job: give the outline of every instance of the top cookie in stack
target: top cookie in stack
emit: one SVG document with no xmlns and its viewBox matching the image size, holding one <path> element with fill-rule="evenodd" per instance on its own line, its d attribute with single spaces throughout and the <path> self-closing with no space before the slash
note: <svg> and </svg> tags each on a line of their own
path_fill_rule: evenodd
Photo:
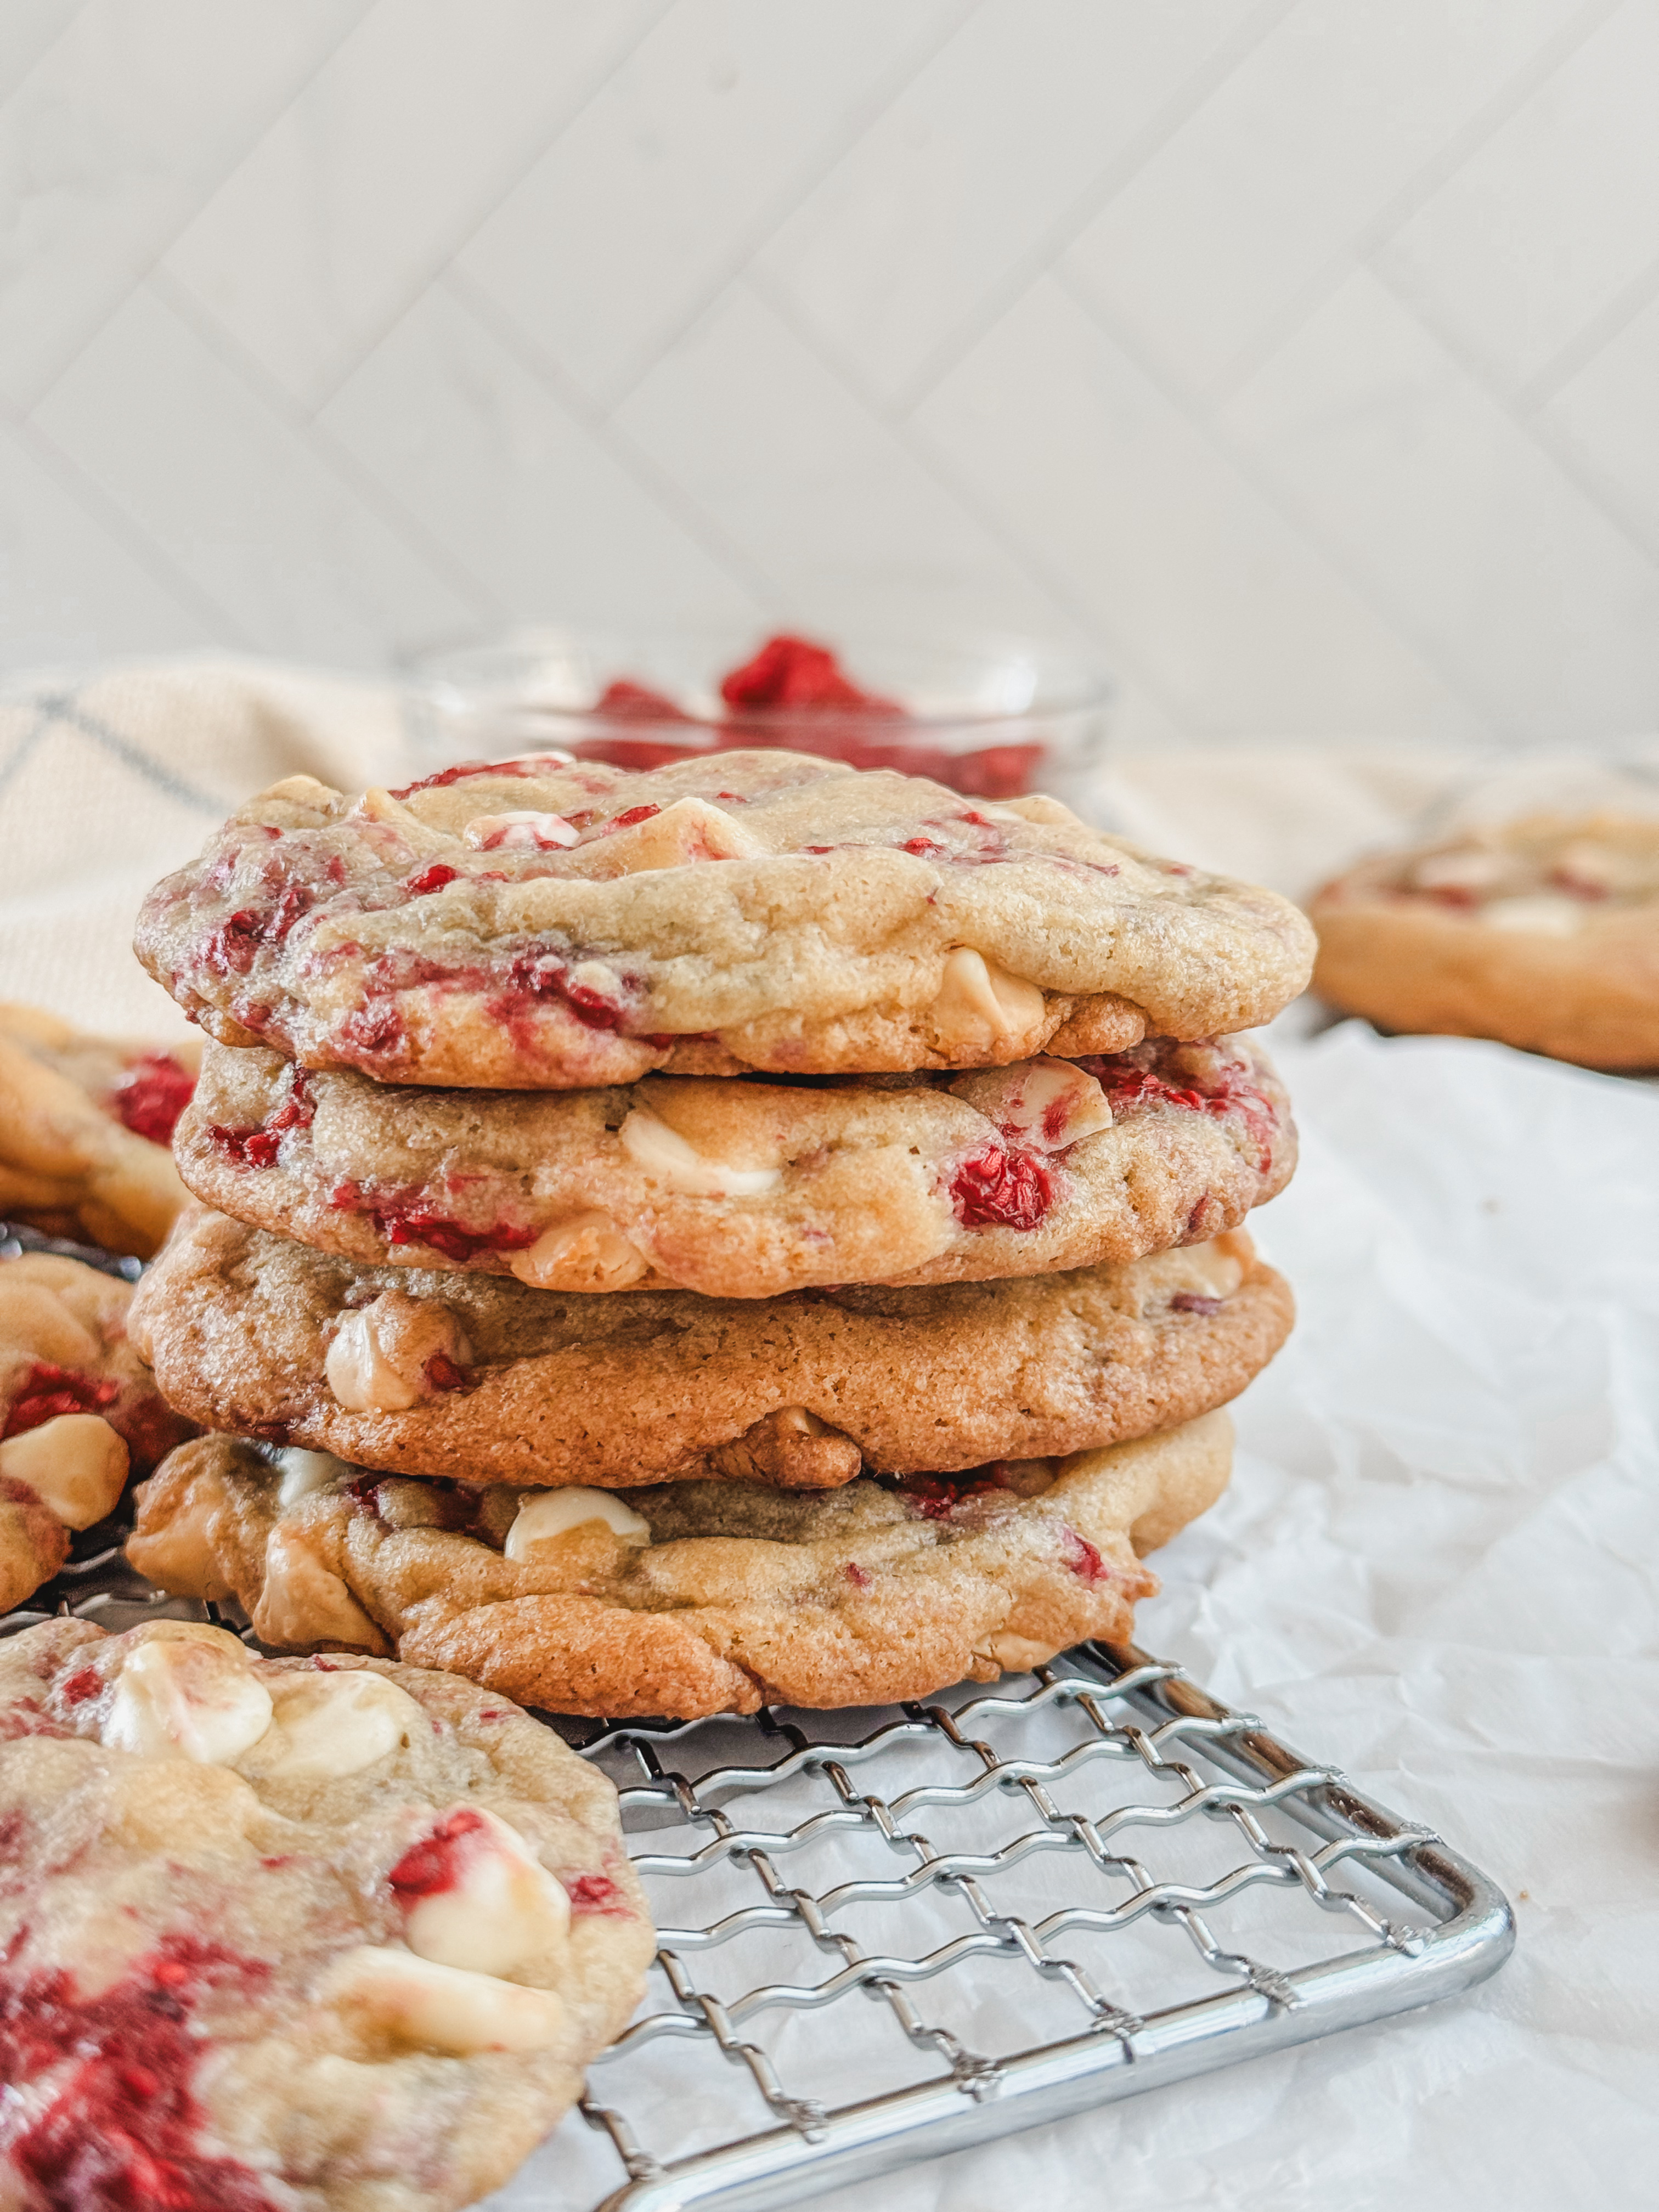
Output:
<svg viewBox="0 0 1659 2212">
<path fill-rule="evenodd" d="M 326 1635 L 270 1568 L 301 1545 L 387 1648 L 571 1710 L 683 1711 L 781 1694 L 815 1704 L 910 1693 L 1127 1626 L 1143 1550 L 1201 1509 L 1226 1478 L 1225 1431 L 1206 1417 L 1268 1358 L 1290 1322 L 1285 1289 L 1231 1231 L 1288 1178 L 1295 1145 L 1283 1094 L 1262 1056 L 1232 1034 L 1269 1019 L 1306 981 L 1312 937 L 1297 909 L 1269 893 L 1145 856 L 1043 798 L 973 804 L 938 784 L 769 751 L 732 753 L 636 775 L 548 757 L 450 769 L 398 792 L 345 796 L 296 778 L 258 798 L 146 904 L 137 944 L 145 963 L 216 1040 L 176 1146 L 185 1180 L 216 1212 L 188 1220 L 139 1296 L 137 1326 L 170 1399 L 209 1426 L 310 1447 L 413 1481 L 286 1472 L 219 1443 L 191 1447 L 149 1489 L 141 1524 L 149 1570 L 235 1590 L 279 1642 Z"/>
</svg>

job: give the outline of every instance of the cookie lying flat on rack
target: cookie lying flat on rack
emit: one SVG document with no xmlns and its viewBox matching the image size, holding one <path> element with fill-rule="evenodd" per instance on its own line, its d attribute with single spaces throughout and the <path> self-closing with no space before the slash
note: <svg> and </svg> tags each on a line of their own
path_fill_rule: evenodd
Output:
<svg viewBox="0 0 1659 2212">
<path fill-rule="evenodd" d="M 1231 1425 L 1214 1413 L 1177 1430 L 1056 1462 L 1036 1459 L 893 1486 L 867 1479 L 810 1498 L 720 1483 L 679 1483 L 634 1492 L 465 1491 L 428 1482 L 365 1476 L 308 1453 L 275 1468 L 244 1443 L 218 1437 L 181 1447 L 143 1490 L 129 1558 L 161 1586 L 188 1595 L 238 1598 L 266 1641 L 354 1645 L 452 1669 L 549 1710 L 610 1717 L 752 1711 L 767 1701 L 821 1707 L 891 1702 L 1034 1666 L 1081 1639 L 1127 1638 L 1136 1602 L 1158 1586 L 1139 1560 L 1215 1501 L 1231 1472 Z"/>
<path fill-rule="evenodd" d="M 589 1296 L 535 1291 L 507 1278 L 399 1268 L 367 1269 L 199 1210 L 186 1216 L 137 1291 L 132 1334 L 171 1401 L 208 1426 L 331 1451 L 359 1465 L 480 1484 L 634 1486 L 670 1478 L 718 1477 L 799 1488 L 839 1486 L 866 1465 L 885 1473 L 943 1469 L 1090 1449 L 1189 1419 L 1233 1397 L 1276 1352 L 1291 1324 L 1290 1291 L 1238 1233 L 1133 1263 L 986 1284 L 804 1291 L 769 1302 L 715 1300 L 686 1291 Z"/>
<path fill-rule="evenodd" d="M 0 1218 L 26 1221 L 53 1235 L 82 1237 L 112 1250 L 147 1257 L 157 1248 L 185 1198 L 168 1150 L 174 1124 L 191 1092 L 201 1050 L 198 1041 L 165 1049 L 137 1042 L 86 1036 L 38 1008 L 0 1003 Z"/>
<path fill-rule="evenodd" d="M 222 1042 L 270 1044 L 307 1066 L 355 1066 L 381 1081 L 474 1087 L 566 1088 L 630 1082 L 655 1068 L 684 1073 L 861 1072 L 1005 1064 L 1049 1048 L 1061 1055 L 1121 1050 L 1149 1034 L 1196 1039 L 1264 1022 L 1306 984 L 1313 943 L 1304 916 L 1275 894 L 1145 856 L 1043 798 L 971 804 L 939 784 L 772 750 L 723 754 L 636 774 L 551 757 L 451 769 L 400 791 L 343 795 L 306 777 L 289 779 L 242 807 L 193 864 L 157 885 L 141 915 L 137 947 L 149 971 Z"/>
<path fill-rule="evenodd" d="M 1362 863 L 1322 890 L 1309 904 L 1321 941 L 1314 987 L 1333 1005 L 1398 1031 L 1486 1037 L 1597 1068 L 1659 1067 L 1659 818 L 1603 813 L 1583 817 L 1542 815 Z"/>
<path fill-rule="evenodd" d="M 1148 1043 L 1109 1059 L 1030 1061 L 962 1075 L 797 1083 L 652 1077 L 635 1085 L 579 1092 L 512 1094 L 386 1087 L 342 1070 L 308 1073 L 271 1053 L 210 1046 L 197 1098 L 179 1127 L 178 1162 L 191 1188 L 208 1204 L 269 1231 L 365 1263 L 476 1269 L 568 1292 L 682 1287 L 719 1297 L 765 1297 L 810 1285 L 996 1279 L 1130 1259 L 1231 1229 L 1289 1180 L 1296 1145 L 1285 1095 L 1261 1054 L 1231 1038 L 1216 1044 Z"/>
<path fill-rule="evenodd" d="M 46 1255 L 0 1259 L 0 1614 L 19 1605 L 64 1565 L 71 1532 L 92 1526 L 114 1510 L 131 1465 L 143 1473 L 190 1432 L 190 1425 L 165 1405 L 125 1334 L 131 1286 L 73 1260 Z"/>
<path fill-rule="evenodd" d="M 639 1996 L 655 1941 L 621 1839 L 614 1790 L 552 1734 L 504 1701 L 452 1676 L 349 1657 L 321 1662 L 259 1660 L 222 1629 L 162 1621 L 115 1636 L 64 1618 L 0 1644 L 0 1830 L 7 1837 L 0 1941 L 0 2202 L 21 2206 L 167 2206 L 178 2212 L 451 2212 L 502 2181 L 577 2097 L 586 2062 L 621 2029 Z"/>
</svg>

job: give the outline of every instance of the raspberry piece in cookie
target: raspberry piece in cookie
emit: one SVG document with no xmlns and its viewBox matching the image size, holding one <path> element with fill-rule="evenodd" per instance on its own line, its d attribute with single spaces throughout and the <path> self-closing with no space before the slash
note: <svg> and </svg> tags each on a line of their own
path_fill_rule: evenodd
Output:
<svg viewBox="0 0 1659 2212">
<path fill-rule="evenodd" d="M 885 1474 L 944 1470 L 1094 1448 L 1195 1416 L 1233 1397 L 1274 1353 L 1291 1323 L 1288 1289 L 1237 1232 L 1133 1262 L 982 1283 L 805 1291 L 767 1301 L 721 1300 L 688 1291 L 554 1293 L 488 1274 L 361 1267 L 200 1210 L 188 1216 L 137 1291 L 133 1334 L 171 1401 L 208 1426 L 336 1454 L 358 1465 L 461 1480 L 623 1489 L 668 1478 L 705 1478 L 799 1489 L 835 1488 L 867 1466 Z"/>
<path fill-rule="evenodd" d="M 164 2207 L 179 2212 L 451 2212 L 501 2182 L 579 2094 L 586 2062 L 618 2032 L 637 2000 L 655 1941 L 623 1850 L 611 1785 L 507 1699 L 445 1674 L 356 1658 L 269 1662 L 216 1627 L 158 1621 L 116 1637 L 67 1618 L 23 1632 L 0 1652 L 0 2201 L 28 2207 Z"/>
<path fill-rule="evenodd" d="M 129 1558 L 162 1587 L 191 1595 L 234 1594 L 264 1637 L 304 1645 L 337 1639 L 445 1668 L 550 1710 L 607 1717 L 753 1711 L 767 1701 L 819 1708 L 923 1698 L 957 1680 L 1025 1670 L 1088 1637 L 1121 1640 L 1131 1634 L 1135 1604 L 1158 1587 L 1139 1560 L 1215 1500 L 1231 1473 L 1231 1431 L 1225 1414 L 1215 1413 L 1160 1434 L 1071 1457 L 995 1462 L 957 1476 L 859 1480 L 825 1496 L 701 1482 L 651 1486 L 621 1502 L 599 1490 L 484 1491 L 464 1526 L 446 1515 L 428 1483 L 386 1477 L 375 1485 L 376 1510 L 365 1514 L 350 1468 L 300 1492 L 246 1443 L 220 1437 L 182 1447 L 143 1488 Z M 296 1548 L 319 1562 L 361 1612 L 358 1638 L 339 1638 L 337 1609 L 306 1611 L 277 1589 Z"/>
<path fill-rule="evenodd" d="M 1190 1038 L 1233 1033 L 1267 1019 L 1304 985 L 1313 947 L 1304 917 L 1273 893 L 1154 859 L 1091 829 L 1050 799 L 980 802 L 927 781 L 772 750 L 706 756 L 640 773 L 548 757 L 450 769 L 399 791 L 343 794 L 303 776 L 288 780 L 242 807 L 196 861 L 155 888 L 138 925 L 139 957 L 185 1009 L 225 1043 L 265 1043 L 308 1068 L 354 1067 L 382 1082 L 535 1090 L 629 1084 L 653 1069 L 681 1073 L 890 1072 L 1003 1065 L 1041 1053 L 1115 1052 L 1152 1034 Z"/>
<path fill-rule="evenodd" d="M 158 1247 L 185 1197 L 168 1152 L 175 1123 L 191 1097 L 200 1056 L 199 1041 L 168 1048 L 83 1035 L 40 1009 L 0 1004 L 0 1216 L 145 1258 Z"/>
<path fill-rule="evenodd" d="M 131 1465 L 143 1473 L 191 1431 L 190 1425 L 165 1405 L 125 1334 L 131 1286 L 73 1260 L 45 1255 L 0 1259 L 0 1614 L 19 1605 L 61 1567 L 68 1555 L 70 1534 L 105 1519 L 119 1500 Z"/>
<path fill-rule="evenodd" d="M 1044 1058 L 959 1076 L 779 1082 L 661 1078 L 584 1093 L 492 1093 L 380 1086 L 344 1070 L 306 1073 L 271 1052 L 209 1046 L 198 1097 L 180 1126 L 177 1152 L 185 1180 L 208 1204 L 268 1231 L 364 1263 L 507 1273 L 542 1290 L 591 1292 L 680 1287 L 717 1297 L 757 1298 L 844 1282 L 905 1285 L 1012 1277 L 1132 1258 L 1235 1225 L 1288 1180 L 1296 1152 L 1287 1102 L 1266 1059 L 1243 1041 L 1208 1045 L 1158 1042 L 1081 1064 Z"/>
<path fill-rule="evenodd" d="M 1309 903 L 1321 940 L 1314 986 L 1333 1005 L 1398 1031 L 1487 1037 L 1595 1068 L 1659 1067 L 1659 818 L 1603 813 L 1583 817 L 1536 815 L 1497 828 L 1363 862 L 1322 889 Z"/>
</svg>

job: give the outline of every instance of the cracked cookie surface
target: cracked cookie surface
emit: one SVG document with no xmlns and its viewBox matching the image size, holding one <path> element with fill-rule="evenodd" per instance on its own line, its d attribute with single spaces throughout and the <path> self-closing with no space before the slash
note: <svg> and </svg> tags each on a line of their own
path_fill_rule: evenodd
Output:
<svg viewBox="0 0 1659 2212">
<path fill-rule="evenodd" d="M 1266 1059 L 1245 1040 L 1146 1044 L 1109 1059 L 1035 1060 L 955 1076 L 784 1083 L 651 1077 L 636 1085 L 574 1093 L 492 1093 L 380 1086 L 351 1072 L 306 1073 L 273 1053 L 210 1046 L 198 1095 L 178 1129 L 178 1162 L 198 1197 L 240 1219 L 362 1262 L 507 1273 L 540 1289 L 592 1292 L 682 1287 L 722 1297 L 760 1298 L 813 1285 L 992 1279 L 1132 1259 L 1232 1227 L 1288 1181 L 1296 1151 L 1287 1100 Z"/>
<path fill-rule="evenodd" d="M 207 1426 L 331 1451 L 360 1466 L 486 1483 L 626 1488 L 672 1477 L 722 1478 L 786 1488 L 833 1488 L 868 1466 L 884 1474 L 948 1469 L 1098 1447 L 1189 1419 L 1234 1397 L 1284 1341 L 1293 1312 L 1288 1288 L 1238 1232 L 1132 1263 L 981 1284 L 804 1291 L 768 1301 L 719 1300 L 685 1291 L 580 1295 L 537 1291 L 499 1276 L 358 1267 L 199 1209 L 186 1216 L 138 1291 L 132 1328 L 170 1401 Z"/>
<path fill-rule="evenodd" d="M 339 793 L 307 777 L 289 779 L 242 807 L 193 864 L 164 880 L 145 902 L 136 944 L 149 970 L 222 1042 L 269 1045 L 307 1066 L 354 1066 L 381 1081 L 485 1088 L 578 1088 L 630 1082 L 655 1069 L 683 1073 L 861 1072 L 1002 1065 L 1049 1049 L 1062 1056 L 1123 1049 L 1148 1034 L 1194 1038 L 1240 1030 L 1267 1019 L 1305 985 L 1313 945 L 1304 916 L 1275 894 L 1142 854 L 1046 799 L 970 803 L 939 784 L 776 751 L 731 752 L 637 774 L 549 757 L 451 769 L 396 793 Z"/>
<path fill-rule="evenodd" d="M 0 1217 L 144 1258 L 158 1247 L 186 1196 L 168 1150 L 175 1122 L 190 1096 L 202 1049 L 198 1039 L 166 1048 L 83 1034 L 40 1009 L 0 1003 Z"/>
<path fill-rule="evenodd" d="M 1320 890 L 1309 903 L 1321 939 L 1314 988 L 1334 1006 L 1398 1032 L 1482 1036 L 1596 1068 L 1659 1067 L 1659 818 L 1606 813 L 1580 817 L 1546 814 L 1364 861 Z"/>
<path fill-rule="evenodd" d="M 0 1257 L 0 1614 L 18 1607 L 64 1565 L 72 1532 L 91 1527 L 114 1510 L 131 1467 L 144 1473 L 190 1431 L 190 1425 L 165 1404 L 125 1334 L 132 1286 L 78 1261 L 48 1254 Z"/>
<path fill-rule="evenodd" d="M 167 2206 L 173 2212 L 450 2212 L 502 2181 L 578 2095 L 585 2063 L 620 2030 L 640 1995 L 654 1940 L 623 1843 L 611 1784 L 505 1698 L 453 1676 L 348 1655 L 318 1661 L 258 1659 L 223 1629 L 159 1620 L 117 1636 L 61 1618 L 0 1645 L 0 2201 L 21 2207 Z"/>
<path fill-rule="evenodd" d="M 701 1480 L 629 1492 L 459 1491 L 450 1485 L 362 1474 L 315 1453 L 285 1453 L 275 1467 L 244 1441 L 218 1437 L 181 1447 L 143 1488 L 129 1557 L 162 1586 L 195 1596 L 236 1597 L 267 1639 L 300 1646 L 331 1641 L 443 1667 L 552 1711 L 609 1717 L 751 1711 L 770 1701 L 814 1708 L 892 1702 L 1035 1666 L 1085 1638 L 1127 1638 L 1137 1602 L 1158 1587 L 1139 1560 L 1215 1501 L 1231 1473 L 1231 1424 L 1217 1412 L 1170 1431 L 1059 1460 L 1035 1458 L 896 1484 L 862 1478 L 830 1494 L 790 1494 Z"/>
</svg>

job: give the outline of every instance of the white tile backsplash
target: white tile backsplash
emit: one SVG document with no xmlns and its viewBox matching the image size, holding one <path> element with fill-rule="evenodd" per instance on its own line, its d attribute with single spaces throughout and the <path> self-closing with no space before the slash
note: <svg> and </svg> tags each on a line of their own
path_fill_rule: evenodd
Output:
<svg viewBox="0 0 1659 2212">
<path fill-rule="evenodd" d="M 459 256 L 459 268 L 596 403 L 615 404 L 754 247 L 764 242 L 821 172 L 858 136 L 866 114 L 960 13 L 958 0 L 914 0 L 904 9 L 867 0 L 704 0 L 703 5 L 671 9 L 492 216 Z"/>
<path fill-rule="evenodd" d="M 541 617 L 617 628 L 678 618 L 1045 629 L 1093 640 L 1123 683 L 1122 726 L 1152 743 L 1203 734 L 1591 738 L 1659 725 L 1659 0 L 495 0 L 465 9 L 436 0 L 15 0 L 0 13 L 0 653 L 4 667 L 214 642 L 371 668 L 419 642 Z"/>
<path fill-rule="evenodd" d="M 1613 733 L 1650 723 L 1659 689 L 1659 575 L 1647 554 L 1578 489 L 1559 465 L 1371 274 L 1355 272 L 1224 410 L 1227 429 L 1301 514 L 1367 580 L 1374 595 L 1431 649 L 1498 732 L 1568 738 L 1587 727 Z M 1527 631 L 1514 619 L 1520 606 L 1540 610 L 1538 626 Z"/>
</svg>

